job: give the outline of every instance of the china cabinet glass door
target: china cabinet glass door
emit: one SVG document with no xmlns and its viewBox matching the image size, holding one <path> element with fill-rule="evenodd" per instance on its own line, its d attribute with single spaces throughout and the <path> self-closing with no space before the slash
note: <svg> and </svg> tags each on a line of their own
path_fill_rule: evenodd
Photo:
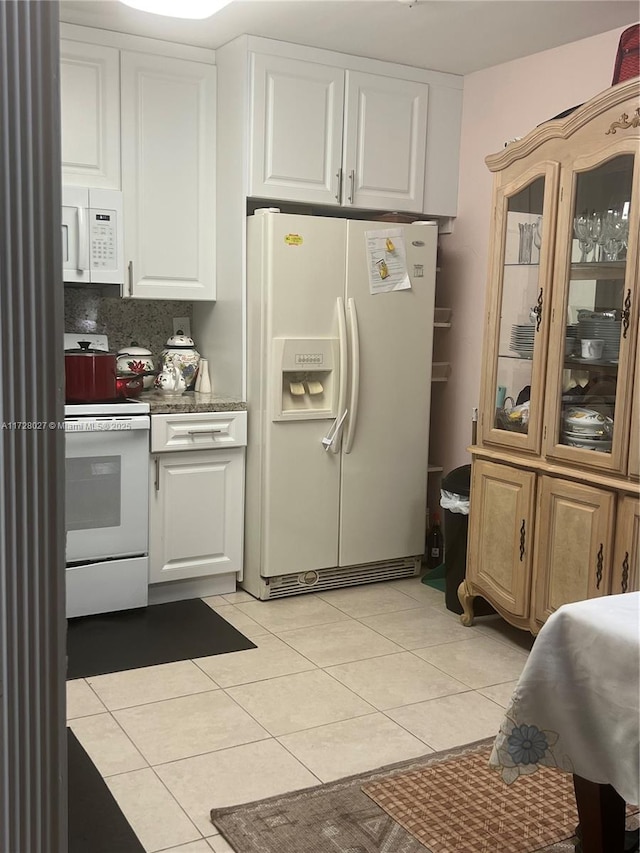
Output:
<svg viewBox="0 0 640 853">
<path fill-rule="evenodd" d="M 542 379 L 544 370 L 548 322 L 546 315 L 547 286 L 554 243 L 558 171 L 555 164 L 547 163 L 528 173 L 519 180 L 505 187 L 497 196 L 496 242 L 493 247 L 491 278 L 493 285 L 493 303 L 490 307 L 488 340 L 494 347 L 492 373 L 486 377 L 483 399 L 482 434 L 483 441 L 539 452 L 543 401 Z"/>
<path fill-rule="evenodd" d="M 548 409 L 551 432 L 547 436 L 547 452 L 551 455 L 609 469 L 621 470 L 629 424 L 631 397 L 631 340 L 635 332 L 635 323 L 631 317 L 637 261 L 637 216 L 634 186 L 634 154 L 622 152 L 604 161 L 573 172 L 569 221 L 564 223 L 567 240 L 559 253 L 556 277 L 557 298 L 554 305 L 555 324 L 552 332 L 550 369 L 555 369 L 549 389 L 552 395 Z"/>
</svg>

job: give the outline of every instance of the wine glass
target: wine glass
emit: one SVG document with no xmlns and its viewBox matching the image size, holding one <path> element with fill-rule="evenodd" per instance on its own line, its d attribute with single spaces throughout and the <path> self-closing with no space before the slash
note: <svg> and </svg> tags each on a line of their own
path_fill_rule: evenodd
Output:
<svg viewBox="0 0 640 853">
<path fill-rule="evenodd" d="M 588 225 L 589 233 L 594 249 L 593 261 L 597 261 L 602 260 L 605 243 L 609 240 L 608 231 L 608 226 L 606 222 L 606 217 L 594 212 L 588 219 Z M 600 251 L 596 258 L 596 248 L 599 247 Z"/>
<path fill-rule="evenodd" d="M 591 238 L 591 233 L 589 220 L 588 216 L 583 214 L 574 219 L 574 230 L 582 253 L 580 260 L 581 263 L 585 263 L 589 254 L 593 247 L 593 242 Z"/>
<path fill-rule="evenodd" d="M 534 225 L 533 236 L 533 242 L 535 247 L 540 251 L 542 239 L 542 216 L 538 216 L 536 221 Z"/>
<path fill-rule="evenodd" d="M 607 241 L 604 248 L 606 260 L 613 261 L 618 260 L 622 250 L 627 248 L 628 238 L 628 219 L 624 219 L 620 211 L 610 210 L 607 214 L 605 220 L 607 232 Z"/>
</svg>

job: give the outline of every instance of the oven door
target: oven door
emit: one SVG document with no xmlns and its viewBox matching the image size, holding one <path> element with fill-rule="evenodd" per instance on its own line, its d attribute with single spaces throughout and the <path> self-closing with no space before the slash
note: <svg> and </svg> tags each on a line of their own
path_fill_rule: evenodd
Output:
<svg viewBox="0 0 640 853">
<path fill-rule="evenodd" d="M 86 417 L 65 419 L 66 465 L 66 494 L 65 501 L 67 538 L 66 551 L 67 564 L 148 554 L 148 492 L 149 416 L 115 417 Z"/>
</svg>

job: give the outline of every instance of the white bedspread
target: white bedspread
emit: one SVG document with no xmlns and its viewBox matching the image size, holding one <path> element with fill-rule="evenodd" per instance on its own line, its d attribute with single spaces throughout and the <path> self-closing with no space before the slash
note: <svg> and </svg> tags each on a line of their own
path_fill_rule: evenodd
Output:
<svg viewBox="0 0 640 853">
<path fill-rule="evenodd" d="M 550 617 L 539 634 L 517 685 L 494 745 L 490 762 L 509 784 L 521 775 L 535 772 L 540 765 L 554 766 L 594 782 L 611 785 L 627 803 L 638 804 L 640 797 L 640 592 L 598 598 L 563 606 Z"/>
</svg>

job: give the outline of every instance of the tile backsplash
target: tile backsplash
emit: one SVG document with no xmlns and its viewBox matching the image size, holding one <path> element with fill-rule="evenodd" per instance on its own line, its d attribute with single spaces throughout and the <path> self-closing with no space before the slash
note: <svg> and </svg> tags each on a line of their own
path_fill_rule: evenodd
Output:
<svg viewBox="0 0 640 853">
<path fill-rule="evenodd" d="M 65 287 L 65 333 L 107 334 L 110 350 L 116 352 L 134 342 L 138 345 L 150 349 L 156 359 L 173 333 L 173 317 L 186 317 L 192 319 L 193 306 L 192 302 L 128 299 L 101 296 L 98 292 L 83 288 Z"/>
</svg>

